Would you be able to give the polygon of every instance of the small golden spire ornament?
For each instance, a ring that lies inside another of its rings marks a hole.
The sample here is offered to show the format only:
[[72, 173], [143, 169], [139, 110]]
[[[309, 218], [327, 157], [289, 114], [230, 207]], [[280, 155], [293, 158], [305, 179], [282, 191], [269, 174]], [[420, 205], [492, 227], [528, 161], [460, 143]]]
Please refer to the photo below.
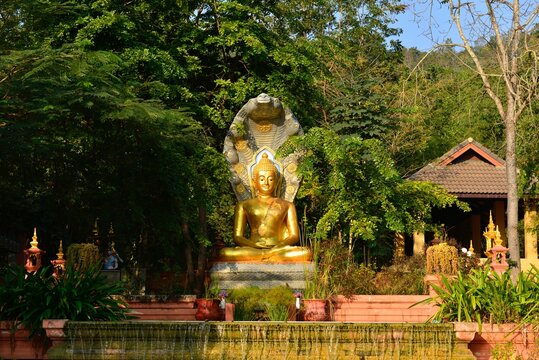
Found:
[[58, 252], [56, 255], [57, 255], [58, 260], [63, 260], [64, 256], [62, 244], [62, 240], [60, 240], [60, 242]]
[[485, 252], [489, 257], [488, 252], [492, 246], [494, 241], [496, 237], [496, 226], [493, 221], [492, 215], [492, 211], [490, 211], [489, 222], [489, 223], [483, 234], [485, 238], [486, 242], [486, 247]]
[[51, 262], [53, 266], [53, 274], [54, 278], [59, 279], [65, 272], [66, 267], [65, 266], [65, 262], [62, 244], [62, 240], [60, 240], [59, 247], [56, 260], [52, 260]]
[[472, 255], [476, 254], [474, 253], [473, 242], [471, 239], [470, 242], [469, 250], [468, 250], [471, 254]]
[[498, 228], [498, 225], [496, 225], [495, 240], [494, 239], [496, 247], [497, 246], [501, 246], [503, 241], [502, 237], [501, 239], [501, 234]]
[[32, 248], [38, 248], [38, 242], [37, 233], [37, 229], [38, 228], [34, 227], [34, 231], [33, 235], [32, 240], [30, 243]]

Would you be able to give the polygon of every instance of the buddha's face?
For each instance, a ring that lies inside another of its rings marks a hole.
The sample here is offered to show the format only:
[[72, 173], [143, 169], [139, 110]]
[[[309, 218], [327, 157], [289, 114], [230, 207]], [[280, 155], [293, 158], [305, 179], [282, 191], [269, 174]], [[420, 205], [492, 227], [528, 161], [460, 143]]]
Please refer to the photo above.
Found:
[[264, 195], [268, 196], [273, 195], [274, 190], [276, 185], [277, 178], [276, 177], [276, 173], [273, 171], [262, 170], [255, 174], [254, 183], [257, 190], [260, 195]]

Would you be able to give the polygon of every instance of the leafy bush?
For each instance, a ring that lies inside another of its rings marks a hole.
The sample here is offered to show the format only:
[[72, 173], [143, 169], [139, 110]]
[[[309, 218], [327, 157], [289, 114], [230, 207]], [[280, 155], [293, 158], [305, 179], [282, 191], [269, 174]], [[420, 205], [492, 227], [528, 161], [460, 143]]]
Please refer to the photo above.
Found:
[[468, 275], [459, 273], [455, 281], [450, 281], [442, 276], [442, 286], [432, 285], [438, 295], [423, 302], [435, 302], [440, 307], [432, 319], [440, 321], [473, 321], [478, 322], [480, 327], [483, 322], [496, 323], [506, 323], [513, 322], [534, 323], [539, 320], [539, 271], [534, 267], [530, 272], [520, 272], [515, 285], [511, 281], [510, 273], [506, 272], [500, 275], [487, 269], [480, 269], [472, 270]]
[[380, 295], [413, 295], [426, 293], [426, 288], [424, 283], [425, 269], [425, 258], [422, 256], [414, 256], [410, 257], [403, 257], [396, 259], [391, 266], [382, 267], [380, 271], [376, 273], [374, 280], [374, 289], [373, 293]]
[[262, 305], [260, 303], [262, 297], [265, 291], [255, 286], [251, 286], [249, 287], [236, 289], [232, 290], [229, 297], [229, 301], [235, 304], [235, 312], [234, 319], [240, 321], [248, 321], [256, 319], [256, 310], [261, 309]]
[[426, 290], [424, 283], [425, 269], [425, 258], [421, 256], [405, 257], [397, 258], [392, 265], [383, 267], [377, 272], [373, 264], [358, 264], [350, 255], [349, 250], [336, 240], [330, 240], [316, 242], [315, 255], [317, 270], [313, 280], [306, 283], [305, 298], [327, 298], [333, 295], [343, 295], [348, 297], [354, 295], [369, 295], [373, 294], [386, 295], [424, 294]]
[[476, 254], [463, 253], [461, 250], [459, 253], [458, 261], [458, 265], [459, 271], [466, 274], [470, 273], [473, 269], [477, 269], [481, 267], [482, 267], [479, 256]]
[[373, 282], [375, 274], [375, 271], [372, 265], [359, 264], [355, 262], [352, 255], [347, 248], [336, 239], [331, 239], [324, 241], [313, 241], [314, 262], [316, 266], [315, 273], [312, 280], [307, 282], [304, 297], [307, 299], [326, 299], [334, 295], [338, 295], [351, 296], [357, 294], [373, 294], [375, 290]]
[[294, 296], [293, 292], [291, 288], [287, 286], [278, 286], [270, 289], [264, 292], [264, 296], [262, 298], [262, 302], [266, 311], [266, 315], [269, 320], [274, 321], [284, 321], [288, 320], [289, 308], [293, 304], [294, 300]]
[[71, 244], [68, 248], [66, 256], [68, 260], [67, 259], [67, 264], [73, 268], [78, 271], [85, 271], [95, 266], [101, 266], [103, 260], [98, 248], [96, 245], [89, 243], [80, 243], [82, 244], [74, 243], [76, 244]]
[[241, 321], [260, 320], [283, 321], [287, 320], [289, 308], [293, 303], [294, 299], [293, 292], [288, 286], [281, 286], [268, 289], [261, 289], [254, 286], [245, 288], [235, 289], [231, 291], [230, 299], [235, 305], [235, 320]]
[[444, 242], [441, 242], [429, 247], [426, 251], [426, 265], [427, 273], [432, 274], [442, 274], [453, 275], [458, 272], [459, 260], [458, 252], [457, 248]]
[[266, 303], [264, 304], [265, 316], [266, 318], [271, 321], [287, 321], [289, 317], [289, 314], [290, 304], [286, 305], [280, 304], [274, 304]]
[[405, 256], [396, 258], [393, 264], [382, 267], [378, 272], [373, 264], [357, 263], [350, 254], [349, 249], [344, 246], [336, 239], [313, 242], [314, 261], [316, 266], [316, 271], [312, 280], [307, 281], [304, 293], [304, 298], [309, 299], [319, 298], [326, 299], [334, 295], [343, 295], [347, 297], [354, 295], [413, 295], [426, 293], [426, 288], [424, 283], [425, 269], [425, 256]]
[[41, 330], [43, 319], [94, 320], [113, 321], [127, 318], [127, 309], [122, 301], [114, 298], [115, 295], [120, 295], [124, 289], [118, 284], [109, 284], [101, 274], [98, 267], [93, 267], [84, 272], [77, 272], [72, 267], [68, 267], [64, 276], [57, 280], [51, 275], [48, 267], [42, 268], [35, 274], [29, 274], [21, 266], [14, 266], [6, 269], [2, 275], [3, 281], [0, 287], [0, 320], [13, 321], [15, 326], [22, 324], [29, 329], [32, 335]]

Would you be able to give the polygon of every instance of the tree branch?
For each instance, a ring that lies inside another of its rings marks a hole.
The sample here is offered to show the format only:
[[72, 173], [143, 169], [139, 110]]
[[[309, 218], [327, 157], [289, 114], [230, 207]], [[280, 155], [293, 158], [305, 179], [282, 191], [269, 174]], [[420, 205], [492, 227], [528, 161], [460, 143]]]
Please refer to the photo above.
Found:
[[464, 47], [470, 56], [475, 65], [476, 65], [477, 71], [482, 80], [485, 87], [486, 92], [493, 100], [501, 117], [505, 119], [505, 110], [503, 104], [501, 100], [492, 89], [490, 81], [483, 68], [482, 64], [479, 59], [477, 55], [470, 44], [468, 39], [464, 33], [461, 21], [461, 9], [462, 5], [460, 0], [457, 1], [457, 4], [452, 0], [449, 2], [450, 10], [450, 15], [454, 22], [457, 27], [458, 32], [460, 37], [463, 42]]
[[534, 20], [539, 14], [539, 5], [537, 5], [535, 9], [531, 12], [527, 20], [522, 24], [521, 29], [523, 30], [527, 28]]
[[[507, 50], [503, 41], [500, 28], [492, 6], [492, 0], [484, 0], [488, 10], [488, 15], [492, 25], [495, 37], [497, 47], [496, 51], [497, 59], [502, 71], [501, 71], [508, 90], [510, 91], [513, 97], [517, 96], [516, 90], [512, 85], [512, 80], [510, 75], [513, 65], [511, 60], [513, 57], [512, 51], [514, 47], [513, 45], [515, 40], [514, 28], [509, 34], [508, 41], [508, 45], [511, 46], [511, 54], [508, 55]], [[514, 12], [513, 14], [513, 21], [514, 19]]]

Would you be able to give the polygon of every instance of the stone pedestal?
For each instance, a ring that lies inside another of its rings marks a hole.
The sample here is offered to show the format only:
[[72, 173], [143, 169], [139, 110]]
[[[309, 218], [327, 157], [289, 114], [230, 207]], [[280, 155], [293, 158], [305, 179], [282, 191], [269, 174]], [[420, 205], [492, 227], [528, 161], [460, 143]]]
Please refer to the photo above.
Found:
[[315, 268], [313, 262], [303, 263], [267, 263], [245, 262], [219, 262], [214, 264], [210, 270], [210, 275], [212, 283], [216, 283], [220, 289], [232, 289], [252, 286], [256, 286], [260, 288], [271, 288], [279, 286], [286, 285], [295, 290], [301, 290], [305, 289], [306, 281], [311, 278]]
[[509, 249], [500, 245], [496, 245], [490, 249], [491, 257], [492, 260], [491, 265], [491, 269], [501, 275], [508, 269], [508, 264], [506, 261], [506, 254]]

